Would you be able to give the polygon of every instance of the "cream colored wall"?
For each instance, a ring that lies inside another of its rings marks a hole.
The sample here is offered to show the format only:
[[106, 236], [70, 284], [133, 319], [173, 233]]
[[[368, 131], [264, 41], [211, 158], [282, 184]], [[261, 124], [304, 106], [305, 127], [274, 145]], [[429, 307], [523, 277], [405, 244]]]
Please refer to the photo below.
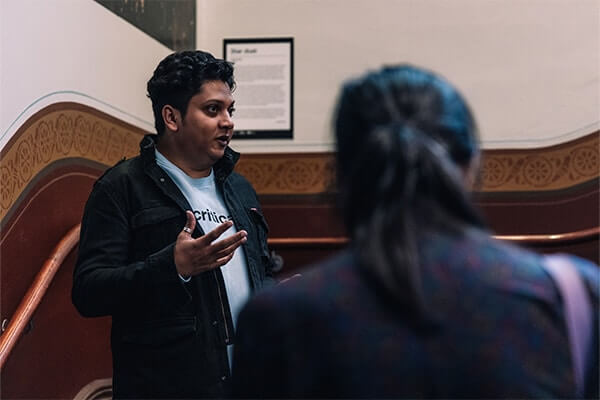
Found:
[[151, 105], [145, 94], [145, 85], [155, 66], [170, 50], [158, 42], [92, 0], [0, 0], [0, 149], [4, 146], [13, 134], [29, 116], [49, 104], [61, 101], [73, 101], [89, 105], [147, 130], [153, 131]]
[[599, 129], [600, 89], [600, 1], [596, 0], [256, 0], [198, 0], [198, 45], [222, 57], [222, 39], [290, 36], [294, 37], [294, 111], [295, 137], [293, 141], [238, 141], [234, 147], [245, 152], [320, 151], [331, 149], [330, 116], [338, 88], [344, 79], [385, 63], [409, 62], [441, 72], [460, 88], [471, 103], [479, 122], [484, 148], [523, 148], [547, 146], [579, 137]]
[[[254, 140], [234, 142], [235, 148], [244, 152], [298, 152], [331, 150], [330, 117], [338, 88], [344, 79], [385, 63], [409, 62], [439, 71], [457, 84], [471, 102], [478, 118], [485, 148], [520, 148], [545, 146], [570, 140], [599, 129], [600, 89], [600, 0], [197, 0], [198, 24], [198, 46], [222, 57], [223, 38], [241, 38], [291, 36], [295, 38], [294, 93], [294, 139], [273, 141]], [[67, 100], [87, 104], [147, 130], [153, 130], [150, 104], [145, 95], [145, 83], [156, 65], [170, 50], [92, 0], [0, 0], [0, 149], [27, 118], [47, 104]]]

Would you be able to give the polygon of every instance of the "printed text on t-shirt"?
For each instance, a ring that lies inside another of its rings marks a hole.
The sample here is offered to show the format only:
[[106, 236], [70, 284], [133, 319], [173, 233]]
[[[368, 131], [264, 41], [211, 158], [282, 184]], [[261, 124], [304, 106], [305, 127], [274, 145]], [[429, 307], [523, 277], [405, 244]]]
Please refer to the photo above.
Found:
[[208, 209], [200, 211], [201, 210], [194, 210], [194, 215], [198, 221], [207, 221], [217, 223], [222, 223], [228, 220], [230, 220], [233, 218], [231, 216], [219, 215], [215, 212]]

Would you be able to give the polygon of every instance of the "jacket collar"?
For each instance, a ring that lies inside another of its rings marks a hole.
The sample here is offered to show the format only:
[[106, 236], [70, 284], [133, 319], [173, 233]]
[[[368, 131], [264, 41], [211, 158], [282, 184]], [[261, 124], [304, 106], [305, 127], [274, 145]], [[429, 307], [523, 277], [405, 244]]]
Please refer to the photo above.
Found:
[[[222, 183], [230, 175], [239, 159], [240, 154], [229, 147], [226, 147], [224, 155], [213, 167], [216, 181]], [[156, 134], [146, 134], [140, 143], [140, 154], [146, 168], [151, 164], [156, 164], [155, 156], [156, 140]]]

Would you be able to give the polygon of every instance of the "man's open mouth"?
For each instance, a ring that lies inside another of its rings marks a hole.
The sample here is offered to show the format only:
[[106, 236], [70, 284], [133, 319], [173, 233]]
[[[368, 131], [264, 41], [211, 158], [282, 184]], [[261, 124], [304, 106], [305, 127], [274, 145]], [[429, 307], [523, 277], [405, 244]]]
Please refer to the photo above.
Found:
[[230, 140], [230, 136], [228, 135], [224, 135], [217, 137], [217, 141], [224, 146], [226, 146], [229, 144]]

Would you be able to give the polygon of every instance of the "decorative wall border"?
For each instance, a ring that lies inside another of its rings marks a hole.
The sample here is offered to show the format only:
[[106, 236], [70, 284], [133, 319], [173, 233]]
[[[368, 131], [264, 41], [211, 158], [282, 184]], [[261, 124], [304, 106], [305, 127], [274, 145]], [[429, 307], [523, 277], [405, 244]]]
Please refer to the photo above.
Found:
[[553, 146], [542, 148], [522, 150], [485, 150], [483, 157], [481, 191], [488, 192], [535, 191], [547, 191], [565, 189], [600, 177], [600, 130], [578, 139]]
[[334, 191], [335, 173], [335, 160], [333, 153], [280, 153], [278, 154], [246, 154], [242, 155], [236, 167], [236, 171], [245, 176], [253, 185], [258, 193], [264, 195], [299, 195], [329, 193]]
[[[546, 148], [514, 150], [483, 150], [481, 177], [477, 192], [528, 192], [561, 190], [600, 178], [600, 130], [575, 140]], [[299, 194], [317, 194], [332, 191], [335, 175], [335, 162], [333, 153], [289, 154], [255, 154], [243, 155], [236, 169], [253, 183], [260, 194], [278, 195]]]
[[[51, 163], [65, 158], [82, 158], [108, 166], [112, 165], [124, 157], [130, 157], [138, 154], [139, 142], [145, 131], [86, 105], [70, 102], [54, 103], [38, 112], [22, 125], [0, 153], [0, 220], [4, 217], [33, 178]], [[479, 191], [486, 192], [550, 191], [564, 189], [600, 178], [600, 130], [576, 140], [545, 148], [514, 150], [486, 150], [483, 157], [482, 180]], [[260, 195], [312, 195], [332, 192], [335, 175], [335, 162], [333, 153], [275, 153], [271, 154], [244, 154], [236, 169], [250, 180]]]
[[2, 220], [27, 186], [44, 168], [57, 161], [70, 158], [81, 158], [95, 161], [107, 166], [112, 165], [124, 157], [131, 157], [139, 152], [139, 143], [144, 131], [90, 107], [75, 103], [65, 102], [52, 104], [36, 113], [21, 126], [0, 153], [0, 220]]

